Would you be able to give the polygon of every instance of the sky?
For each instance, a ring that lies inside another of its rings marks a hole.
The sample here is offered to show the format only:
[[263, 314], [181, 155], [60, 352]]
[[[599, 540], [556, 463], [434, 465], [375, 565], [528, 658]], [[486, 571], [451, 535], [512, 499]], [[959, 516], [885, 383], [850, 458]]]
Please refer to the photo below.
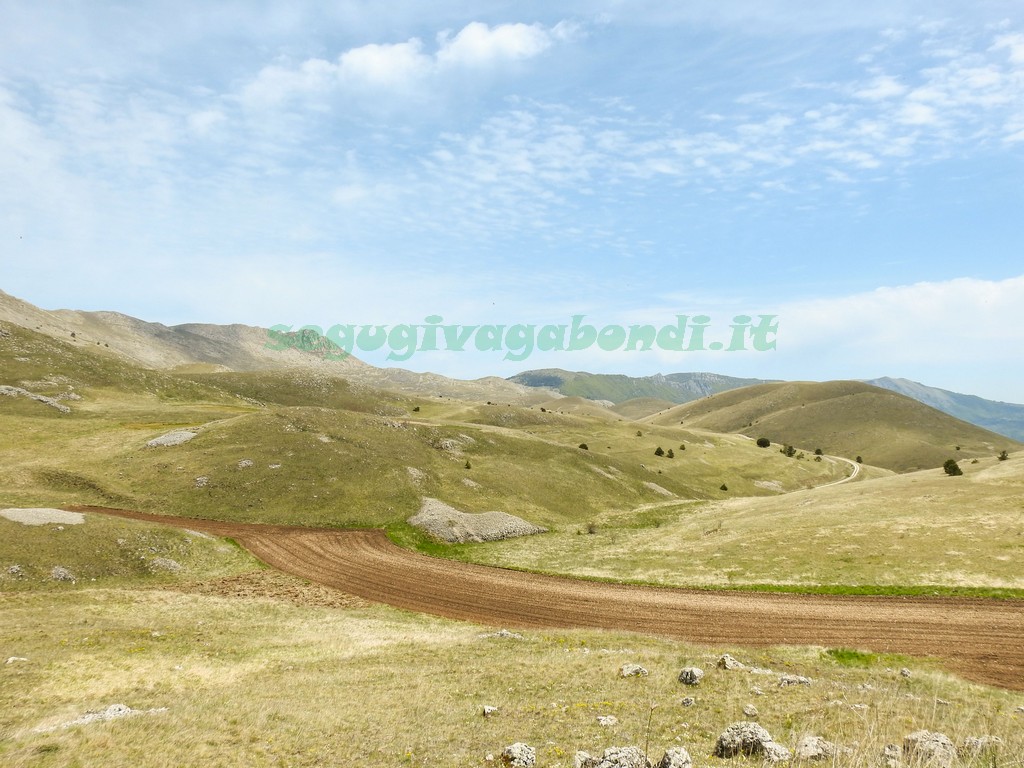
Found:
[[775, 316], [774, 348], [764, 350], [556, 349], [508, 357], [508, 341], [459, 350], [422, 350], [397, 363], [387, 347], [353, 350], [367, 362], [470, 378], [548, 367], [637, 375], [700, 370], [749, 377], [812, 380], [892, 376], [999, 400], [1024, 402], [1024, 119], [1024, 6], [1019, 0], [804, 2], [778, 0], [437, 2], [32, 2], [0, 1], [0, 289], [47, 309], [111, 310], [166, 324], [197, 322], [303, 327], [424, 325], [428, 316], [459, 327], [591, 324], [596, 328], [677, 325], [679, 316], [708, 316], [707, 338], [729, 339], [735, 316]]

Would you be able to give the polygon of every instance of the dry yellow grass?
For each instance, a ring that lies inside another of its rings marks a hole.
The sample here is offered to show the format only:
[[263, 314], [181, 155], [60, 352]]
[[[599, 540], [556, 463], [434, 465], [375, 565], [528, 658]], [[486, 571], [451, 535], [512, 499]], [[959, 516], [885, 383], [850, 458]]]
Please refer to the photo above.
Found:
[[[73, 593], [0, 594], [3, 617], [0, 654], [28, 658], [0, 667], [0, 762], [8, 766], [131, 765], [305, 766], [347, 764], [461, 766], [478, 764], [516, 740], [538, 748], [538, 765], [567, 768], [578, 748], [597, 754], [607, 746], [649, 743], [655, 759], [669, 746], [686, 746], [698, 766], [719, 765], [710, 755], [716, 736], [731, 722], [744, 719], [743, 705], [756, 704], [761, 722], [778, 741], [792, 748], [804, 734], [820, 735], [854, 750], [834, 764], [839, 768], [875, 764], [883, 746], [921, 728], [945, 732], [957, 742], [968, 736], [993, 735], [1003, 738], [998, 766], [1017, 766], [1024, 749], [1020, 695], [963, 683], [923, 662], [858, 654], [828, 656], [820, 649], [770, 649], [702, 648], [637, 635], [588, 632], [525, 632], [522, 640], [483, 636], [493, 630], [376, 607], [349, 610], [309, 607], [275, 599], [220, 597], [159, 590], [91, 589]], [[812, 677], [813, 685], [779, 688], [778, 676], [716, 670], [713, 661], [725, 650], [753, 665]], [[42, 731], [114, 703], [161, 712], [108, 722]], [[700, 664], [709, 673], [699, 688], [685, 688], [675, 680], [682, 665]], [[617, 675], [622, 664], [636, 662], [649, 669], [649, 677], [624, 679]], [[595, 719], [616, 715], [619, 725], [605, 729]], [[500, 708], [496, 717], [481, 718], [484, 704]], [[913, 669], [909, 681], [896, 672], [904, 664]], [[694, 695], [697, 705], [684, 709], [680, 700]], [[961, 763], [968, 768], [991, 764], [978, 759]]]

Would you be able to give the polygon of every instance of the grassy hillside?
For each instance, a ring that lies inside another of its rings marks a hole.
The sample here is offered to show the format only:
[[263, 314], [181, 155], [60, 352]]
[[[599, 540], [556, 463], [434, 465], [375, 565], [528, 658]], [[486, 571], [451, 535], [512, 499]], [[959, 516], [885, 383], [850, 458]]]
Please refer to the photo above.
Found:
[[867, 383], [906, 395], [955, 417], [1019, 441], [1024, 440], [1024, 405], [1001, 402], [927, 386], [907, 379], [887, 377], [868, 381]]
[[672, 408], [677, 404], [665, 399], [646, 397], [641, 397], [627, 400], [613, 406], [610, 410], [629, 420], [638, 420]]
[[1019, 596], [1024, 588], [1024, 520], [1020, 501], [1024, 494], [1024, 453], [1016, 453], [1007, 462], [989, 458], [960, 463], [965, 475], [952, 478], [939, 469], [889, 476], [767, 498], [749, 498], [685, 504], [658, 510], [643, 519], [636, 515], [600, 518], [592, 535], [556, 532], [543, 537], [458, 548], [457, 555], [478, 562], [583, 576], [681, 586], [697, 585], [716, 586], [789, 585], [804, 587], [839, 585], [838, 591], [912, 592], [917, 587], [947, 593], [982, 588], [993, 594], [1009, 589]]
[[954, 418], [902, 395], [858, 382], [840, 381], [836, 382], [795, 382], [764, 384], [731, 391], [683, 405], [651, 418], [657, 424], [673, 424], [725, 432], [738, 432], [754, 438], [765, 437], [776, 443], [791, 444], [805, 450], [820, 448], [826, 453], [852, 458], [859, 456], [867, 463], [899, 471], [908, 471], [939, 466], [948, 458], [971, 458], [994, 455], [1004, 449], [1013, 450], [1022, 447], [1019, 443]]
[[554, 389], [568, 396], [578, 396], [593, 400], [604, 400], [618, 403], [637, 398], [655, 398], [677, 403], [683, 403], [718, 392], [763, 382], [759, 379], [744, 379], [709, 373], [679, 373], [639, 377], [611, 374], [593, 374], [585, 372], [572, 372], [559, 369], [540, 369], [525, 372], [510, 377], [510, 381], [530, 387], [541, 387]]
[[[637, 437], [637, 426], [585, 401], [568, 400], [577, 413], [554, 413], [546, 408], [462, 403], [444, 398], [420, 399], [382, 393], [313, 372], [163, 374], [92, 355], [74, 345], [15, 328], [0, 343], [7, 382], [53, 394], [71, 385], [81, 400], [70, 400], [69, 414], [23, 398], [0, 398], [0, 412], [7, 439], [0, 447], [0, 490], [9, 505], [53, 506], [95, 504], [184, 516], [336, 526], [398, 526], [418, 510], [422, 496], [436, 497], [469, 512], [499, 509], [549, 527], [576, 526], [605, 513], [676, 499], [701, 499], [777, 492], [755, 484], [761, 479], [785, 488], [807, 487], [841, 477], [846, 470], [828, 463], [798, 463], [757, 449], [748, 440], [668, 427], [647, 428]], [[191, 441], [175, 446], [147, 447], [147, 442], [176, 429], [189, 429], [196, 435]], [[655, 457], [657, 447], [673, 450], [677, 458]]]

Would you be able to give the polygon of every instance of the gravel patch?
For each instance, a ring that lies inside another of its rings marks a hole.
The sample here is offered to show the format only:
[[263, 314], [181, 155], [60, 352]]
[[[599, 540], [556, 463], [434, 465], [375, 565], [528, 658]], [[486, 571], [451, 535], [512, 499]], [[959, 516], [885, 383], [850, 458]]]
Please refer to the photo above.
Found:
[[14, 522], [33, 526], [51, 524], [77, 525], [85, 522], [84, 514], [51, 508], [8, 508], [0, 510], [0, 516]]
[[424, 498], [419, 512], [407, 520], [410, 524], [419, 528], [435, 538], [454, 543], [495, 541], [546, 532], [546, 528], [539, 527], [513, 515], [498, 511], [478, 513], [464, 513], [436, 499]]
[[649, 489], [665, 497], [675, 497], [676, 494], [655, 483], [646, 481], [642, 484]]

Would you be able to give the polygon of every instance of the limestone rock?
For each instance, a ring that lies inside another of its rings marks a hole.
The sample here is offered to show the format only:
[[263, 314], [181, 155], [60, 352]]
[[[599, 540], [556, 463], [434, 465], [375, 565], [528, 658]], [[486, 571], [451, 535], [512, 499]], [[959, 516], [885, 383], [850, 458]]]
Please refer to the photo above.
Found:
[[525, 744], [517, 742], [506, 747], [502, 752], [500, 757], [501, 765], [507, 768], [533, 768], [536, 763], [536, 754], [535, 749]]
[[705, 674], [702, 668], [696, 667], [687, 667], [682, 669], [678, 678], [679, 682], [685, 685], [695, 686], [699, 685]]
[[911, 760], [916, 760], [928, 768], [951, 768], [953, 762], [956, 757], [956, 751], [952, 742], [945, 734], [921, 730], [910, 734], [904, 738], [903, 751], [906, 757]]

